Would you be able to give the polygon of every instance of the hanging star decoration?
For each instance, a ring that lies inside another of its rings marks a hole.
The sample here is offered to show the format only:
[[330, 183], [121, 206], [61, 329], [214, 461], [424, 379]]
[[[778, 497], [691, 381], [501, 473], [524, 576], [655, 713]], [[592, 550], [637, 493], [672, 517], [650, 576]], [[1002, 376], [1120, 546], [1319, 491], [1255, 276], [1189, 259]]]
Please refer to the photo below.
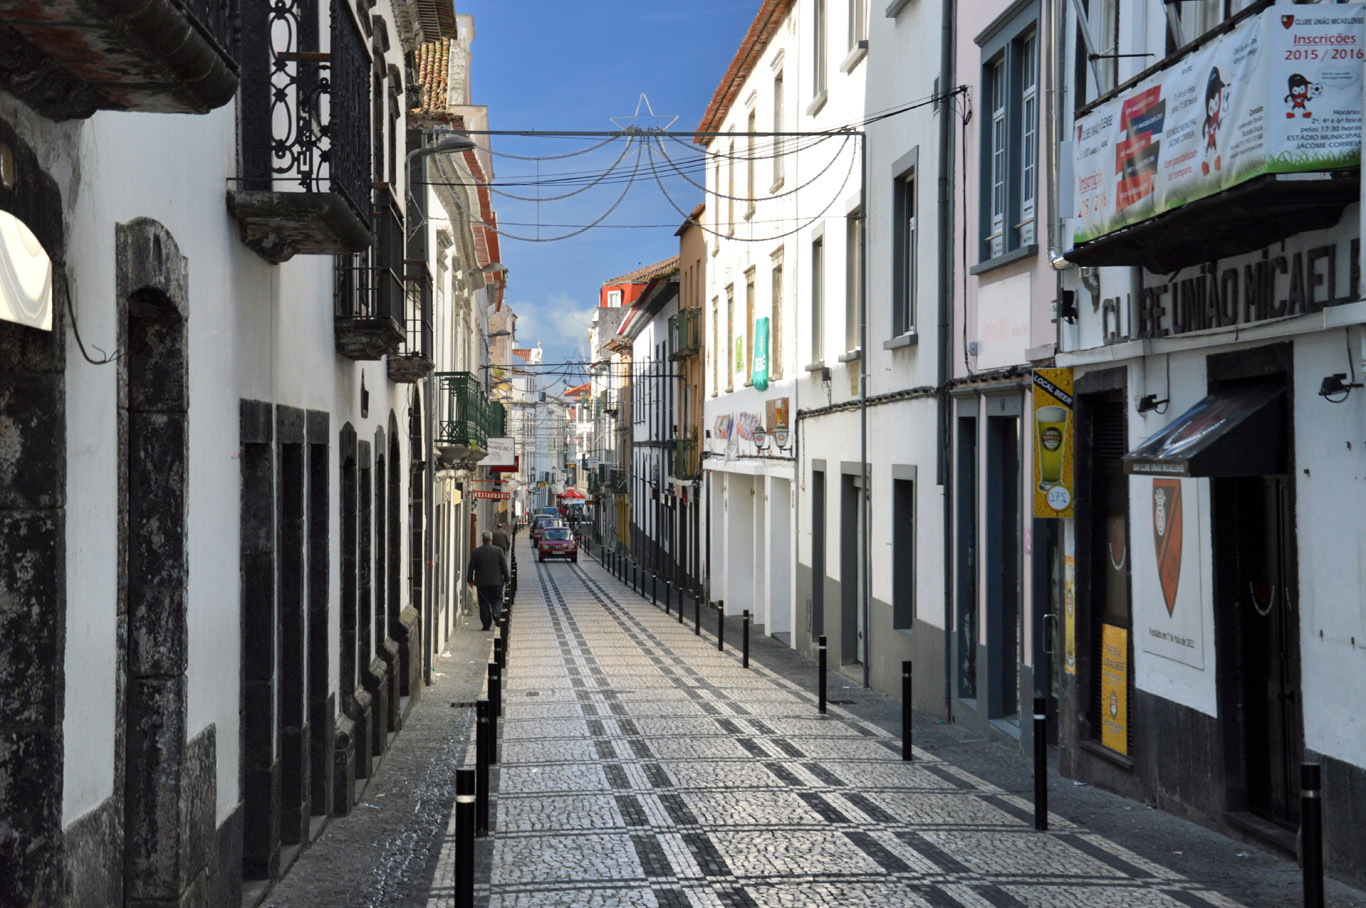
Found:
[[[609, 118], [622, 132], [667, 131], [679, 117], [675, 115], [670, 117], [655, 115], [646, 94], [641, 92], [634, 115], [630, 118], [620, 117], [613, 117]], [[652, 127], [648, 130], [643, 129], [636, 123], [641, 117], [641, 105], [644, 106], [651, 120], [669, 120], [663, 127]]]

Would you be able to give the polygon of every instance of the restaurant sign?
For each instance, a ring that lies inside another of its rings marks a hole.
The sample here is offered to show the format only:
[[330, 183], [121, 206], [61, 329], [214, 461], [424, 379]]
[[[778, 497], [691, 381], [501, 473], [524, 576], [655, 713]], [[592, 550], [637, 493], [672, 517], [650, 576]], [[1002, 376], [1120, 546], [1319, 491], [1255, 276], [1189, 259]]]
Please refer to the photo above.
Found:
[[1080, 117], [1074, 136], [1075, 189], [1078, 206], [1073, 241], [1079, 245], [1263, 175], [1325, 171], [1360, 167], [1364, 36], [1362, 3], [1307, 6], [1276, 4]]

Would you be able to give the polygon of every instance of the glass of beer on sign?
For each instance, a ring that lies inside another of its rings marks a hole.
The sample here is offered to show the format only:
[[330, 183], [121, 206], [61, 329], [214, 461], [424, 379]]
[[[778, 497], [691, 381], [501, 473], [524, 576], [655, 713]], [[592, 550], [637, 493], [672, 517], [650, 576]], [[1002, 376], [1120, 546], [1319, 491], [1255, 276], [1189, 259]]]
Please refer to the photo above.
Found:
[[1040, 491], [1046, 491], [1060, 484], [1063, 464], [1064, 447], [1069, 409], [1061, 406], [1046, 406], [1038, 408], [1035, 412], [1037, 447], [1040, 469]]

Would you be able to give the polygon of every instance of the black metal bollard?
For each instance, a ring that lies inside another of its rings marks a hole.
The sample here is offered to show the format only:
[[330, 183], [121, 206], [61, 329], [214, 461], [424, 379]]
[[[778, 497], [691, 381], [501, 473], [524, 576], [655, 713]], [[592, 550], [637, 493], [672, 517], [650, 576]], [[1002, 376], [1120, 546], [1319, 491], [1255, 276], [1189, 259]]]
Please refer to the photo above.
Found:
[[718, 600], [718, 616], [717, 647], [718, 651], [724, 651], [724, 646], [725, 614], [724, 600]]
[[1304, 908], [1323, 908], [1324, 901], [1321, 779], [1321, 765], [1316, 763], [1301, 763], [1301, 825]]
[[818, 704], [819, 712], [823, 714], [827, 713], [827, 682], [826, 678], [827, 664], [827, 640], [825, 635], [821, 635], [818, 639]]
[[481, 699], [476, 702], [476, 767], [475, 834], [480, 837], [488, 835], [489, 797], [489, 771], [492, 742], [490, 735], [490, 705], [488, 699]]
[[[665, 580], [665, 606], [666, 614], [669, 614], [672, 606], [672, 586], [669, 580]], [[680, 600], [679, 612], [681, 616], [682, 604]]]
[[744, 610], [742, 620], [742, 668], [749, 668], [749, 655], [751, 610]]
[[683, 614], [684, 604], [683, 592], [680, 587], [677, 608], [677, 620], [680, 625], [682, 625], [684, 620]]
[[906, 659], [902, 664], [902, 739], [903, 761], [909, 761], [913, 760], [912, 747], [912, 661]]
[[1035, 830], [1048, 830], [1047, 782], [1047, 763], [1046, 716], [1047, 700], [1043, 697], [1034, 697], [1034, 704], [1035, 821]]
[[497, 764], [497, 733], [499, 717], [501, 713], [501, 683], [500, 672], [495, 662], [488, 664], [488, 681], [490, 708], [490, 764]]
[[[505, 664], [504, 657], [505, 648], [503, 640], [501, 636], [495, 636], [493, 639], [493, 661], [498, 665], [501, 671]], [[500, 633], [502, 629], [501, 619], [499, 625]]]
[[[694, 593], [694, 609], [695, 631], [695, 635], [700, 636], [701, 594]], [[682, 608], [680, 604], [680, 616]]]
[[455, 908], [474, 908], [474, 852], [476, 799], [474, 769], [456, 769], [456, 782], [455, 837], [454, 900]]
[[[658, 602], [657, 590], [658, 584], [658, 575], [652, 571], [651, 576], [651, 595], [652, 605], [657, 606]], [[666, 614], [668, 610], [666, 604]]]
[[606, 568], [606, 550], [600, 547], [599, 551], [600, 563], [600, 567]]

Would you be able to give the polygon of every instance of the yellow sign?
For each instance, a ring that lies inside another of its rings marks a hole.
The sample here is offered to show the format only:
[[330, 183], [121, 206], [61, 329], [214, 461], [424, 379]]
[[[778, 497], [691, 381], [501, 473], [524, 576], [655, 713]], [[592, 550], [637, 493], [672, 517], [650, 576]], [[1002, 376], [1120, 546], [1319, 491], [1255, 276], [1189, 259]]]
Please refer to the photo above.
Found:
[[1067, 674], [1076, 675], [1075, 594], [1075, 558], [1067, 555], [1064, 559], [1064, 612], [1065, 656], [1064, 669]]
[[1073, 379], [1071, 369], [1035, 369], [1033, 377], [1034, 431], [1034, 501], [1033, 516], [1040, 518], [1069, 518], [1073, 516], [1074, 479], [1074, 438]]
[[1127, 665], [1128, 633], [1126, 629], [1102, 624], [1101, 707], [1101, 744], [1118, 754], [1127, 755]]

